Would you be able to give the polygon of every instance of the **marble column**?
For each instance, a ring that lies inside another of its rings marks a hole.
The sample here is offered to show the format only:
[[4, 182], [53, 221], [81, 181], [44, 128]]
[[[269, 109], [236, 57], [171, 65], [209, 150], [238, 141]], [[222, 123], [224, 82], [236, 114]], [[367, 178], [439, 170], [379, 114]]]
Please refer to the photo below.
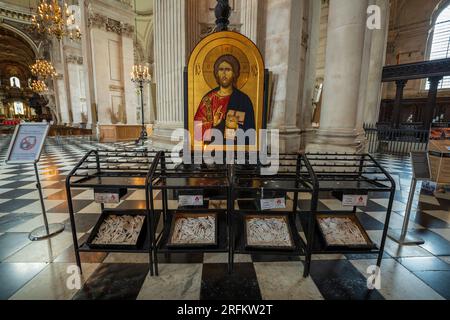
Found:
[[313, 0], [309, 0], [308, 31], [307, 53], [305, 63], [305, 76], [303, 90], [303, 94], [301, 118], [301, 127], [302, 131], [301, 142], [301, 150], [305, 150], [307, 144], [311, 142], [314, 137], [314, 129], [312, 128], [313, 104], [317, 73], [317, 57], [320, 45], [320, 27], [321, 9], [322, 5], [320, 1]]
[[365, 146], [362, 131], [357, 128], [362, 128], [362, 124], [358, 122], [358, 105], [364, 46], [368, 0], [330, 0], [327, 40], [323, 100], [320, 123], [320, 128], [317, 132], [315, 141], [307, 146], [307, 152], [362, 152]]
[[306, 44], [302, 40], [305, 30], [304, 18], [309, 12], [306, 5], [307, 1], [291, 0], [278, 0], [276, 1], [267, 1], [264, 10], [266, 26], [263, 49], [266, 66], [273, 74], [274, 87], [272, 101], [270, 101], [272, 107], [268, 129], [273, 130], [279, 130], [280, 138], [280, 152], [296, 152], [300, 150], [301, 131], [300, 127], [301, 105], [303, 94], [304, 62], [306, 51]]
[[93, 135], [97, 135], [97, 127], [98, 117], [95, 93], [92, 50], [91, 45], [91, 36], [88, 25], [89, 19], [88, 8], [89, 0], [79, 0], [80, 12], [80, 27], [82, 34], [81, 45], [83, 64], [85, 98], [85, 102], [87, 110], [88, 122], [88, 127], [92, 128]]
[[61, 62], [63, 75], [63, 79], [62, 79], [66, 96], [65, 96], [68, 113], [69, 122], [70, 124], [74, 124], [74, 119], [73, 110], [74, 112], [72, 105], [70, 88], [69, 73], [68, 65], [66, 60], [66, 52], [65, 52], [62, 40], [60, 41], [59, 42], [59, 46], [61, 54]]
[[438, 89], [440, 81], [442, 81], [443, 77], [441, 76], [437, 76], [439, 77], [432, 77], [428, 79], [430, 86], [426, 108], [425, 116], [424, 120], [424, 124], [427, 129], [431, 127], [435, 113], [436, 109], [436, 104]]
[[178, 128], [184, 128], [184, 78], [183, 73], [188, 60], [186, 16], [187, 0], [154, 0], [155, 29], [155, 80], [157, 88], [156, 106], [157, 112], [152, 140], [154, 148], [169, 149], [178, 142], [171, 140], [172, 131]]
[[259, 11], [259, 6], [262, 1], [256, 0], [241, 0], [241, 9], [240, 13], [242, 26], [241, 27], [241, 33], [246, 36], [256, 44], [259, 45], [258, 41]]
[[376, 0], [375, 4], [379, 6], [381, 10], [381, 17], [382, 21], [380, 30], [372, 30], [372, 39], [370, 57], [370, 61], [366, 91], [365, 105], [363, 118], [365, 123], [374, 124], [378, 122], [380, 110], [382, 91], [382, 76], [383, 68], [385, 64], [387, 44], [387, 40], [389, 29], [389, 21], [390, 9], [389, 0]]
[[190, 32], [187, 32], [187, 50], [188, 56], [192, 52], [197, 44], [201, 39], [201, 29], [199, 21], [200, 19], [199, 0], [186, 0], [186, 10], [187, 10], [186, 14], [188, 18], [186, 22], [187, 24], [187, 28]]

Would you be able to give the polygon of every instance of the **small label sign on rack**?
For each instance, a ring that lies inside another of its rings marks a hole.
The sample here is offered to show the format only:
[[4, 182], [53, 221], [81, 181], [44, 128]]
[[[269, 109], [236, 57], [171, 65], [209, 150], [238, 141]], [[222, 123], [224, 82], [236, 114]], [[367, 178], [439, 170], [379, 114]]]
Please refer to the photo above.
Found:
[[366, 207], [367, 205], [368, 200], [368, 196], [366, 195], [343, 195], [342, 205], [345, 206], [362, 207]]
[[281, 209], [285, 209], [286, 207], [286, 203], [285, 198], [276, 198], [272, 199], [261, 199], [261, 210]]
[[94, 198], [96, 203], [112, 203], [116, 204], [120, 202], [120, 199], [119, 194], [113, 193], [95, 193]]
[[180, 195], [178, 199], [178, 205], [179, 207], [196, 206], [203, 206], [204, 204], [204, 202], [203, 195]]

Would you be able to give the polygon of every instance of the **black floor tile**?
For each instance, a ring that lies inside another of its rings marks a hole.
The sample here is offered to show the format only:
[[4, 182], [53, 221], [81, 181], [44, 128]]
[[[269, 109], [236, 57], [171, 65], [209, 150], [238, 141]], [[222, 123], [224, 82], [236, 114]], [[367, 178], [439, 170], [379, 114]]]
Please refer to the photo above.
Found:
[[45, 268], [47, 264], [43, 263], [0, 263], [0, 300], [5, 300], [9, 298], [29, 281]]
[[[67, 200], [67, 195], [66, 190], [62, 190], [55, 193], [50, 195], [51, 196], [46, 197], [47, 200]], [[71, 193], [73, 199], [75, 197], [84, 191], [80, 190], [73, 190], [72, 188]]]
[[[15, 199], [19, 197], [23, 196], [32, 192], [36, 190], [33, 189], [16, 189], [6, 192], [0, 194], [0, 199]], [[0, 208], [2, 205], [3, 204], [0, 204]]]
[[439, 203], [440, 203], [440, 208], [441, 206], [442, 210], [450, 210], [450, 200], [448, 199], [437, 198], [439, 197], [436, 198]]
[[[360, 254], [354, 253], [351, 254], [345, 254], [345, 257], [349, 260], [371, 260], [379, 258], [377, 253], [370, 253], [366, 254], [362, 253]], [[384, 252], [383, 257], [383, 259], [390, 259], [392, 258], [388, 253]]]
[[4, 260], [25, 246], [32, 242], [28, 239], [28, 233], [6, 233], [0, 236], [0, 262]]
[[[92, 229], [98, 221], [100, 217], [100, 214], [94, 214], [78, 213], [74, 215], [76, 228], [77, 233], [85, 233]], [[70, 219], [67, 219], [64, 223], [66, 227], [66, 230], [71, 230], [71, 224]]]
[[12, 212], [18, 210], [35, 202], [39, 200], [25, 199], [14, 199], [0, 204], [0, 208], [1, 212]]
[[426, 242], [420, 246], [435, 255], [440, 256], [450, 256], [450, 243], [445, 239], [439, 235], [431, 231], [424, 229], [416, 229], [414, 230], [410, 230], [410, 233], [415, 236], [421, 238]]
[[[16, 176], [21, 175], [28, 174], [34, 170], [30, 169], [31, 170], [24, 169], [19, 169], [15, 170], [12, 170], [7, 173], [9, 175], [18, 175]], [[8, 167], [6, 168], [10, 168], [12, 167]], [[0, 179], [3, 180], [5, 179]]]
[[387, 211], [387, 207], [385, 207], [369, 199], [366, 207], [364, 208], [363, 208], [365, 212], [385, 212]]
[[348, 260], [317, 260], [312, 262], [311, 267], [311, 276], [316, 285], [325, 299], [330, 300], [384, 300], [383, 296], [376, 290], [369, 290], [367, 287], [367, 280]]
[[301, 261], [301, 260], [300, 256], [277, 255], [259, 254], [253, 254], [251, 255], [253, 263], [254, 262], [280, 262], [297, 261]]
[[203, 253], [186, 253], [166, 254], [158, 253], [158, 263], [162, 264], [166, 263], [185, 264], [194, 264], [203, 263], [203, 259], [204, 259]]
[[261, 293], [258, 284], [256, 273], [253, 264], [249, 263], [235, 264], [233, 273], [229, 274], [227, 268], [227, 264], [207, 264], [203, 265], [200, 299], [203, 300], [262, 300]]
[[146, 204], [145, 200], [129, 200], [122, 202], [118, 207], [117, 205], [117, 209], [122, 210], [137, 210], [146, 209]]
[[8, 189], [15, 189], [20, 188], [24, 186], [30, 185], [34, 181], [16, 181], [6, 184], [2, 185], [1, 188]]
[[[411, 214], [412, 220], [416, 223], [426, 228], [449, 228], [450, 224], [444, 221], [433, 216], [420, 211], [413, 211]], [[403, 211], [399, 214], [404, 215]]]
[[139, 293], [149, 271], [149, 266], [146, 264], [102, 264], [91, 276], [79, 292], [74, 296], [73, 300], [135, 300]]
[[365, 230], [383, 230], [384, 226], [384, 224], [379, 221], [375, 219], [369, 215], [363, 212], [357, 212], [356, 215], [361, 223]]
[[448, 300], [450, 300], [450, 271], [421, 271], [413, 273], [443, 297]]
[[[82, 263], [101, 263], [104, 261], [108, 254], [103, 252], [80, 252], [80, 258]], [[64, 250], [61, 254], [57, 256], [54, 262], [72, 263], [76, 263], [75, 253], [73, 244], [71, 246]], [[78, 241], [78, 245], [80, 245], [87, 241], [89, 234], [84, 234]]]
[[[8, 177], [4, 178], [6, 177], [1, 178], [1, 181], [19, 181], [23, 179], [27, 179], [34, 176], [33, 174], [19, 174], [21, 175], [16, 175]], [[34, 181], [28, 181], [28, 183], [32, 183]], [[6, 174], [10, 174], [12, 173], [8, 173]]]
[[439, 210], [443, 210], [443, 207], [440, 205], [436, 205], [428, 203], [423, 202], [419, 202], [417, 206], [417, 208], [423, 211], [430, 210], [428, 211]]
[[28, 221], [38, 216], [39, 216], [39, 214], [29, 213], [11, 213], [1, 217], [0, 218], [0, 233], [3, 233], [8, 231], [8, 230]]
[[[72, 200], [72, 202], [74, 213], [76, 213], [82, 210], [94, 201], [92, 200]], [[50, 213], [69, 213], [68, 204], [69, 203], [65, 202], [47, 211]]]
[[[311, 209], [311, 201], [309, 200], [299, 200], [298, 208], [303, 211], [310, 211]], [[321, 202], [319, 200], [317, 210], [320, 211], [330, 211], [330, 209]]]
[[65, 182], [63, 181], [58, 181], [60, 182], [56, 182], [52, 184], [50, 184], [44, 187], [44, 189], [65, 189]]
[[413, 272], [424, 271], [450, 271], [450, 265], [436, 257], [410, 257], [406, 258], [399, 258], [398, 261], [399, 262], [408, 269]]
[[41, 180], [49, 181], [53, 181], [57, 182], [61, 181], [65, 181], [65, 179], [66, 177], [61, 174], [64, 172], [60, 171], [58, 171], [57, 170], [56, 175], [49, 176], [45, 176], [45, 177], [46, 178]]

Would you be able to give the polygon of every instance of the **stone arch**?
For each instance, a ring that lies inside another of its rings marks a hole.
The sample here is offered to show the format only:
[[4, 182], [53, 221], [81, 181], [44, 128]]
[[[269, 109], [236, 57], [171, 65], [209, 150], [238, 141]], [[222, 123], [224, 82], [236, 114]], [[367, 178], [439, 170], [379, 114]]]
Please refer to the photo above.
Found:
[[1, 24], [1, 27], [10, 31], [16, 34], [22, 38], [31, 48], [35, 54], [36, 58], [39, 54], [39, 49], [35, 42], [26, 34], [22, 31], [6, 23], [2, 23], [4, 24]]

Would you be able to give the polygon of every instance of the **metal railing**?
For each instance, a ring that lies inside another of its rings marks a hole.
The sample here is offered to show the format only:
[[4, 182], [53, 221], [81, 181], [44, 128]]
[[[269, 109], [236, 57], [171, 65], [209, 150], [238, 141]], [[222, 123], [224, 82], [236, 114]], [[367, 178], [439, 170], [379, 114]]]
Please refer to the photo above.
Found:
[[368, 143], [368, 153], [376, 153], [398, 155], [408, 155], [413, 151], [426, 151], [428, 146], [429, 134], [428, 130], [413, 128], [404, 128], [394, 129], [389, 127], [370, 124], [364, 124], [365, 135]]

